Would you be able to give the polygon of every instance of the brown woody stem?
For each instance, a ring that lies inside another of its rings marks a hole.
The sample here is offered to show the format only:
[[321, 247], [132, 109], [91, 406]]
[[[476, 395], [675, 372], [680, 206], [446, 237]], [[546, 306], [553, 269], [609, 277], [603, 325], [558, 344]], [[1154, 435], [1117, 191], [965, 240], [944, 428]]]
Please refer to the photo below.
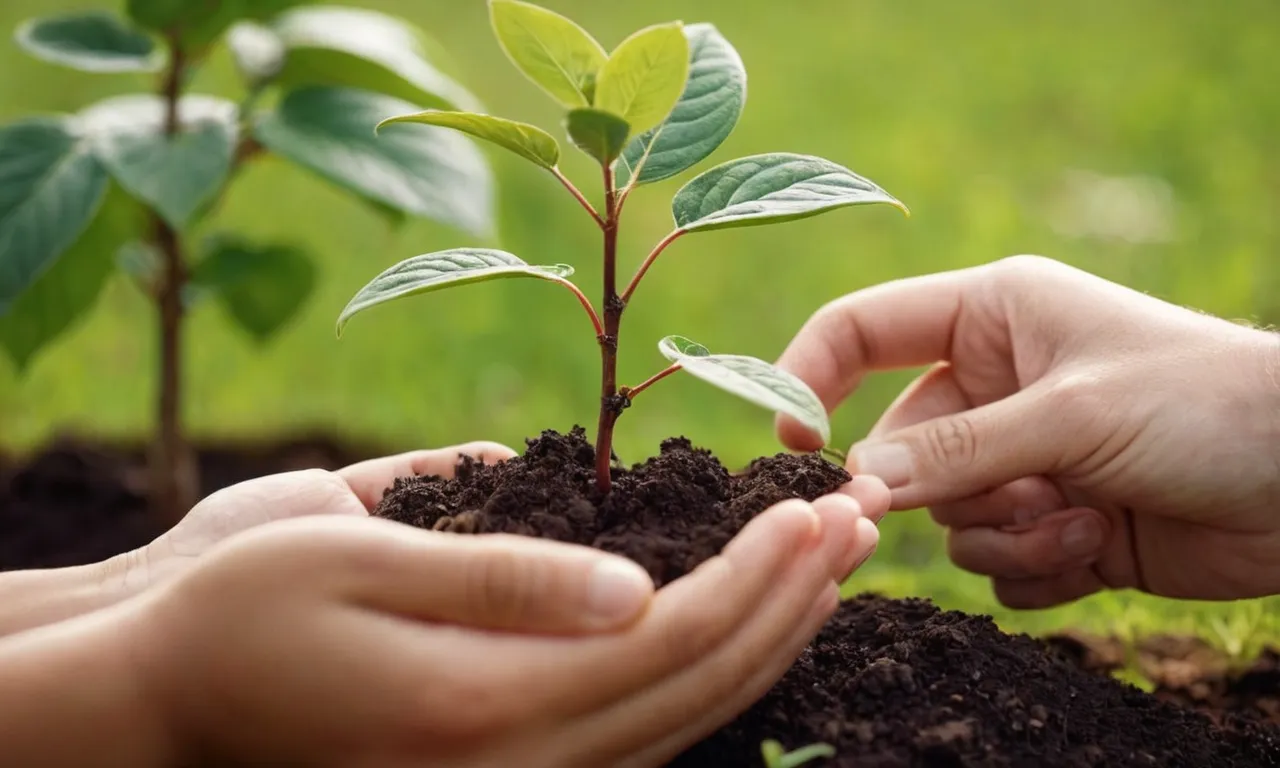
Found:
[[602, 355], [602, 390], [596, 448], [597, 489], [605, 495], [611, 490], [612, 445], [614, 425], [626, 406], [626, 399], [619, 396], [617, 388], [617, 361], [619, 326], [625, 302], [618, 296], [616, 282], [616, 269], [618, 222], [617, 192], [612, 168], [605, 164], [603, 172], [605, 192], [605, 214], [603, 226], [604, 242], [604, 331], [599, 338]]

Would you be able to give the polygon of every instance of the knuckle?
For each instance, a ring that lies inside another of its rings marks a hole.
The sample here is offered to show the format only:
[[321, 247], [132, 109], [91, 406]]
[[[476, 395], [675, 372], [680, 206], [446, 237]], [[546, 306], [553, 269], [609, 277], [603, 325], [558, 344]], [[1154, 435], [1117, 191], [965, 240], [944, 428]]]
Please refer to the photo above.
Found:
[[1007, 257], [994, 262], [992, 266], [994, 272], [999, 279], [1021, 282], [1031, 279], [1041, 279], [1046, 275], [1057, 271], [1062, 265], [1054, 260], [1040, 255], [1020, 254]]
[[465, 588], [469, 603], [483, 616], [493, 623], [505, 626], [517, 624], [533, 612], [536, 593], [541, 586], [538, 571], [531, 560], [506, 549], [498, 549], [472, 559], [468, 569]]
[[976, 429], [972, 418], [966, 414], [957, 415], [936, 421], [923, 431], [922, 450], [925, 459], [936, 467], [965, 468], [976, 462], [978, 448], [977, 444]]
[[1058, 414], [1061, 419], [1069, 424], [1076, 424], [1094, 418], [1110, 409], [1111, 403], [1105, 392], [1105, 383], [1098, 375], [1084, 373], [1073, 373], [1062, 377], [1051, 384], [1044, 400], [1049, 412]]

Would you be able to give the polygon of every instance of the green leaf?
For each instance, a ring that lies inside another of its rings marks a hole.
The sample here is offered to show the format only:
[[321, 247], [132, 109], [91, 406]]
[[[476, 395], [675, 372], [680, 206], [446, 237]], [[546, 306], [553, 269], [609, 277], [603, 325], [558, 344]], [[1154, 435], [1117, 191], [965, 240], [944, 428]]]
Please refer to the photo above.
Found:
[[907, 213], [907, 207], [872, 182], [835, 163], [816, 157], [785, 153], [777, 153], [743, 158], [720, 165], [693, 179], [678, 192], [673, 201], [673, 214], [678, 227], [686, 231], [707, 230], [760, 225], [802, 219], [847, 206], [882, 203], [892, 205]]
[[226, 40], [238, 70], [244, 80], [254, 87], [260, 87], [277, 78], [283, 70], [286, 54], [285, 43], [273, 29], [257, 22], [245, 21], [236, 24], [228, 31]]
[[96, 156], [126, 190], [155, 209], [175, 229], [183, 229], [201, 209], [215, 198], [228, 177], [239, 136], [236, 104], [212, 96], [192, 95], [183, 97], [178, 106], [180, 132], [172, 137], [165, 134], [166, 107], [159, 97], [148, 95], [129, 95], [105, 100], [82, 111], [76, 120], [88, 137]]
[[712, 24], [694, 24], [683, 28], [690, 45], [690, 72], [683, 93], [672, 112], [661, 125], [637, 137], [628, 145], [616, 169], [618, 185], [653, 183], [672, 177], [692, 167], [712, 154], [733, 131], [744, 109], [747, 90], [746, 70], [738, 53]]
[[569, 265], [531, 266], [511, 253], [490, 249], [461, 248], [418, 256], [404, 261], [383, 272], [357, 293], [342, 312], [337, 322], [337, 332], [339, 336], [352, 316], [372, 307], [401, 298], [460, 285], [497, 279], [524, 277], [563, 283], [575, 272]]
[[117, 16], [103, 12], [83, 12], [26, 21], [19, 26], [15, 34], [17, 44], [37, 59], [83, 71], [105, 73], [156, 71], [162, 65], [164, 57], [150, 37], [129, 26]]
[[282, 14], [272, 22], [271, 27], [286, 48], [284, 66], [278, 77], [279, 83], [290, 88], [318, 85], [343, 86], [371, 90], [424, 106], [475, 111], [481, 109], [478, 100], [468, 91], [433, 65], [426, 57], [427, 42], [423, 32], [401, 19], [371, 10], [333, 6], [298, 7]]
[[757, 405], [790, 416], [819, 434], [824, 445], [831, 440], [829, 420], [823, 404], [809, 386], [797, 377], [759, 359], [733, 355], [713, 355], [703, 346], [681, 336], [670, 336], [659, 342], [659, 350], [670, 361], [681, 364], [685, 371], [709, 383]]
[[0, 343], [20, 372], [26, 370], [39, 351], [74, 327], [94, 306], [115, 265], [113, 254], [119, 247], [142, 231], [144, 222], [141, 208], [120, 189], [113, 187], [107, 192], [97, 215], [72, 246], [23, 293], [0, 319]]
[[414, 123], [450, 128], [499, 145], [546, 169], [554, 169], [559, 162], [560, 150], [558, 143], [550, 134], [535, 126], [502, 118], [476, 113], [429, 110], [422, 112], [390, 118], [381, 122], [377, 127], [378, 132], [387, 124], [402, 123]]
[[609, 165], [618, 157], [625, 145], [631, 129], [628, 123], [618, 116], [592, 108], [580, 108], [569, 111], [566, 120], [566, 127], [569, 137], [577, 147], [604, 165]]
[[0, 128], [0, 316], [4, 315], [12, 302], [46, 272], [79, 237], [95, 216], [107, 187], [108, 177], [68, 120], [37, 118]]
[[596, 87], [595, 108], [620, 116], [628, 122], [635, 133], [640, 134], [657, 126], [669, 116], [684, 91], [690, 69], [690, 47], [680, 22], [647, 27], [627, 38], [612, 52], [600, 72]]
[[216, 296], [232, 319], [259, 343], [265, 342], [284, 327], [302, 309], [317, 283], [317, 271], [314, 263], [306, 254], [294, 248], [280, 245], [258, 245], [235, 238], [218, 238], [211, 251], [198, 265], [192, 275], [192, 286], [202, 294]]
[[198, 58], [235, 23], [242, 20], [259, 20], [268, 19], [291, 7], [308, 3], [313, 0], [127, 0], [126, 8], [130, 18], [140, 25], [153, 31], [177, 37], [190, 57]]
[[500, 46], [515, 66], [530, 80], [567, 108], [591, 106], [598, 73], [608, 58], [604, 49], [593, 37], [574, 22], [545, 8], [517, 0], [490, 0], [491, 22]]
[[477, 147], [466, 138], [445, 128], [406, 124], [389, 125], [377, 136], [372, 129], [388, 117], [417, 111], [416, 106], [391, 97], [355, 89], [316, 87], [292, 92], [273, 111], [261, 117], [255, 128], [255, 137], [271, 151], [309, 169], [327, 179], [362, 196], [393, 209], [454, 225], [479, 236], [489, 236], [493, 227], [493, 183], [488, 165]]

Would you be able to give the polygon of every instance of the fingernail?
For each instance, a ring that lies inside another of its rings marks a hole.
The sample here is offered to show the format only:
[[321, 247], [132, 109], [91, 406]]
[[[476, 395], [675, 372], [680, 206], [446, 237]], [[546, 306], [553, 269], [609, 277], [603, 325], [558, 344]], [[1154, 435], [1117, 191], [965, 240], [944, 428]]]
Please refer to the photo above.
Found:
[[640, 566], [629, 561], [611, 558], [603, 560], [594, 567], [590, 576], [587, 599], [589, 611], [597, 618], [609, 622], [620, 622], [631, 618], [641, 611], [652, 595], [653, 585], [651, 578]]
[[1084, 516], [1070, 522], [1064, 527], [1061, 533], [1061, 543], [1065, 552], [1073, 558], [1082, 558], [1096, 554], [1102, 545], [1103, 532], [1096, 519], [1091, 516]]
[[899, 443], [868, 443], [855, 446], [852, 452], [855, 466], [858, 473], [877, 477], [891, 489], [896, 489], [910, 483], [913, 466], [912, 455], [907, 445]]

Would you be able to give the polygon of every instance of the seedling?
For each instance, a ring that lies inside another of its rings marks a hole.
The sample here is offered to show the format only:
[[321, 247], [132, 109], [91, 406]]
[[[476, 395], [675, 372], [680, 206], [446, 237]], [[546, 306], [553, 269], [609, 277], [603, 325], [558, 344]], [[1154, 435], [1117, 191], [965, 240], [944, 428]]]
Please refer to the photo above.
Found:
[[[491, 229], [491, 178], [482, 154], [462, 137], [419, 130], [409, 140], [374, 142], [368, 128], [385, 116], [428, 106], [475, 109], [476, 99], [428, 61], [423, 33], [398, 19], [365, 10], [328, 6], [297, 7], [306, 0], [129, 0], [123, 16], [95, 10], [24, 22], [14, 36], [20, 47], [41, 61], [93, 73], [158, 75], [158, 91], [108, 99], [73, 115], [39, 116], [0, 128], [0, 344], [22, 372], [40, 349], [87, 315], [116, 265], [132, 276], [156, 308], [158, 360], [150, 494], [159, 514], [171, 523], [195, 501], [196, 477], [183, 426], [183, 367], [185, 319], [202, 299], [215, 297], [232, 320], [254, 339], [263, 342], [285, 326], [304, 304], [316, 279], [311, 259], [291, 245], [224, 235], [194, 240], [242, 167], [267, 152], [289, 160], [371, 202], [380, 211], [434, 218], [480, 235]], [[192, 76], [220, 43], [229, 46], [245, 84], [241, 101], [187, 92]], [[280, 97], [268, 110], [256, 107], [270, 95]]]
[[566, 110], [563, 126], [571, 143], [600, 164], [604, 206], [597, 210], [559, 168], [560, 146], [552, 135], [539, 127], [485, 114], [435, 110], [397, 116], [379, 123], [378, 131], [409, 122], [452, 129], [494, 143], [517, 154], [551, 174], [585, 210], [603, 234], [603, 294], [598, 308], [570, 278], [574, 268], [563, 264], [533, 266], [511, 253], [489, 249], [458, 249], [416, 256], [389, 268], [358, 292], [338, 317], [338, 335], [355, 314], [396, 299], [463, 284], [503, 278], [535, 278], [560, 285], [573, 293], [585, 310], [601, 350], [601, 395], [596, 439], [597, 485], [602, 494], [610, 491], [613, 432], [619, 416], [649, 387], [680, 369], [760, 406], [790, 415], [829, 442], [830, 429], [825, 409], [812, 390], [797, 378], [753, 357], [717, 354], [682, 336], [668, 336], [657, 345], [671, 365], [637, 386], [619, 386], [617, 371], [621, 321], [646, 274], [665, 250], [684, 237], [725, 229], [797, 220], [847, 206], [882, 203], [907, 211], [905, 206], [874, 183], [827, 159], [795, 154], [764, 154], [733, 160], [697, 176], [676, 193], [672, 205], [675, 228], [659, 241], [625, 285], [618, 283], [618, 229], [627, 199], [638, 187], [675, 176], [707, 158], [733, 130], [746, 102], [746, 72], [738, 53], [713, 25], [674, 22], [645, 27], [625, 39], [609, 53], [579, 25], [549, 10], [517, 0], [489, 0], [490, 17], [499, 45], [516, 68]]
[[774, 740], [767, 740], [761, 744], [762, 754], [766, 768], [797, 768], [818, 759], [825, 758], [833, 758], [836, 754], [834, 748], [827, 744], [822, 743], [810, 745], [788, 753], [780, 743]]

